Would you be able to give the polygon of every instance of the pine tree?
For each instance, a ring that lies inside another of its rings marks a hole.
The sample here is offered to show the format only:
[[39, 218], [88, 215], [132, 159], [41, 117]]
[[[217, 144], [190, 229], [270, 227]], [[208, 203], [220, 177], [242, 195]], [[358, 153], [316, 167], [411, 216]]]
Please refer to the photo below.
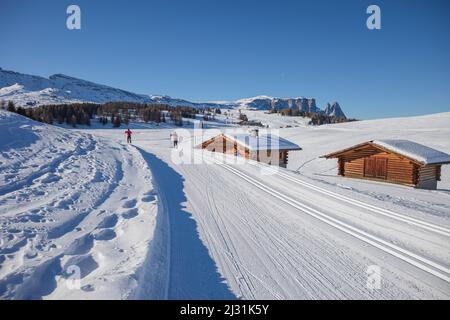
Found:
[[12, 112], [16, 113], [14, 112], [16, 112], [16, 108], [13, 101], [10, 101], [8, 102], [7, 111]]
[[70, 118], [70, 125], [75, 128], [77, 123], [77, 119], [75, 115], [71, 115], [73, 116]]
[[115, 117], [113, 124], [114, 127], [117, 128], [121, 126], [121, 120], [120, 116], [116, 116], [118, 117]]
[[20, 115], [25, 116], [26, 116], [26, 112], [24, 108], [22, 107], [18, 107], [16, 112]]

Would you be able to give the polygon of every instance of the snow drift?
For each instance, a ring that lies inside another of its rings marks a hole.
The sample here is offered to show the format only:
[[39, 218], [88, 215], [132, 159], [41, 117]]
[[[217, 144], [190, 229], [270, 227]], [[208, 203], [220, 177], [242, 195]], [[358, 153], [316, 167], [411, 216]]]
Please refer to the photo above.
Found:
[[[117, 299], [134, 297], [139, 288], [139, 278], [143, 276], [141, 267], [150, 254], [149, 248], [156, 237], [157, 197], [152, 186], [152, 177], [148, 165], [136, 149], [87, 134], [46, 125], [0, 110], [0, 223], [0, 297], [4, 299], [83, 298], [113, 298]], [[79, 277], [80, 288], [73, 290], [73, 277]]]

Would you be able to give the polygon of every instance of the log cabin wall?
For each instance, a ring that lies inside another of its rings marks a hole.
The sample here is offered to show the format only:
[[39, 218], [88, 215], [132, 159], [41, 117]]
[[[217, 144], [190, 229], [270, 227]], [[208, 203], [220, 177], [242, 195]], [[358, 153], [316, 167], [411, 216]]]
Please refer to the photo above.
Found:
[[249, 160], [250, 154], [249, 149], [245, 147], [228, 138], [224, 136], [218, 136], [216, 137], [204, 142], [201, 148], [213, 152], [217, 152], [229, 154], [238, 155], [244, 157]]
[[234, 144], [225, 137], [223, 136], [219, 136], [214, 138], [203, 143], [202, 148], [208, 150], [208, 151], [226, 153], [233, 153]]
[[[356, 151], [340, 158], [343, 163], [342, 169], [339, 171], [343, 171], [342, 175], [349, 177], [380, 180], [408, 185], [416, 185], [415, 181], [417, 180], [415, 166], [410, 160], [391, 153], [381, 152], [377, 149], [372, 150], [369, 148], [365, 148], [359, 153]], [[378, 158], [381, 160], [387, 161], [385, 171], [384, 177], [378, 176], [368, 176], [366, 166], [371, 162], [366, 159], [375, 159]]]
[[437, 182], [440, 178], [438, 175], [440, 170], [440, 166], [432, 165], [427, 165], [420, 167], [418, 171], [418, 177], [417, 186], [418, 188], [435, 190], [437, 187]]
[[286, 167], [287, 163], [287, 159], [288, 151], [270, 150], [262, 150], [255, 153], [256, 157], [251, 158], [260, 162], [272, 165], [276, 165], [282, 167]]
[[279, 152], [280, 166], [285, 167], [287, 167], [288, 159], [288, 151], [282, 151], [280, 153]]
[[278, 165], [282, 167], [286, 167], [288, 160], [288, 150], [270, 150], [250, 151], [249, 148], [229, 138], [224, 135], [220, 135], [210, 139], [206, 141], [201, 144], [201, 148], [207, 150], [211, 152], [218, 152], [222, 153], [231, 154], [253, 160], [262, 162], [273, 165]]
[[235, 154], [242, 157], [247, 158], [245, 159], [250, 159], [251, 154], [248, 148], [246, 148], [243, 146], [239, 144], [236, 144], [236, 152]]

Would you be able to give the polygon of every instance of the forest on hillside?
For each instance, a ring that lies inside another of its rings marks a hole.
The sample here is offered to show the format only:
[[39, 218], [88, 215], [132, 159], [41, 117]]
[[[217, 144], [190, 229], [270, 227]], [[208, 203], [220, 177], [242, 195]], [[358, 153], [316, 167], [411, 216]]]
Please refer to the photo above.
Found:
[[169, 121], [178, 126], [183, 126], [183, 118], [196, 119], [198, 114], [203, 114], [207, 119], [211, 114], [220, 113], [220, 110], [208, 108], [195, 108], [187, 106], [178, 106], [174, 107], [166, 104], [145, 104], [126, 102], [111, 102], [103, 104], [87, 103], [81, 103], [54, 105], [44, 105], [33, 108], [16, 107], [10, 100], [7, 104], [3, 102], [0, 108], [22, 115], [37, 121], [52, 124], [66, 124], [75, 127], [78, 125], [85, 125], [90, 126], [93, 118], [105, 126], [109, 124], [115, 127], [120, 127], [123, 125], [127, 125], [132, 121], [138, 121], [158, 123], [164, 123]]

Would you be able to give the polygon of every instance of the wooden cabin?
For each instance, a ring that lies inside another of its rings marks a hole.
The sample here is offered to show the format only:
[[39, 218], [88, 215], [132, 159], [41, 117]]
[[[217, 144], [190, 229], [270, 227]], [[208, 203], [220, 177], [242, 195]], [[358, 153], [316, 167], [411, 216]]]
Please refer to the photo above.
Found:
[[441, 165], [450, 163], [450, 155], [444, 153], [426, 146], [407, 140], [378, 140], [367, 142], [353, 146], [349, 148], [322, 156], [327, 159], [334, 158], [338, 158], [338, 174], [347, 177], [382, 181], [411, 186], [422, 189], [435, 190], [441, 177]]
[[242, 157], [273, 165], [277, 165], [281, 167], [286, 167], [288, 162], [288, 151], [301, 150], [299, 146], [280, 137], [273, 135], [259, 135], [257, 132], [252, 134], [221, 134], [205, 141], [201, 144], [200, 148], [213, 152], [218, 152]]

